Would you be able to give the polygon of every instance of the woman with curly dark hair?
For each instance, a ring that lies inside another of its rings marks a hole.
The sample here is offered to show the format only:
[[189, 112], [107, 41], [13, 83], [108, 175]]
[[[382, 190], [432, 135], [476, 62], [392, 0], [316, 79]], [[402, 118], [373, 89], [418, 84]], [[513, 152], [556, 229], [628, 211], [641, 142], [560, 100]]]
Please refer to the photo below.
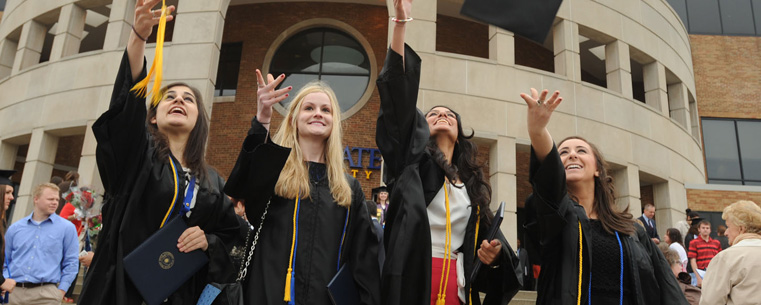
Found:
[[[494, 240], [486, 240], [486, 235], [493, 216], [489, 207], [491, 200], [491, 188], [480, 165], [476, 160], [477, 148], [464, 131], [461, 116], [447, 106], [435, 106], [424, 114], [416, 109], [420, 72], [420, 59], [414, 51], [404, 44], [404, 24], [410, 20], [411, 0], [394, 0], [394, 35], [383, 69], [377, 83], [381, 98], [381, 108], [378, 120], [376, 141], [384, 157], [392, 203], [386, 216], [385, 240], [387, 252], [382, 281], [382, 304], [481, 304], [480, 292], [486, 292], [485, 304], [506, 304], [521, 286], [514, 270], [518, 260], [500, 232]], [[476, 259], [483, 263], [475, 282], [465, 280], [476, 266]]]
[[661, 252], [649, 237], [642, 226], [636, 225], [627, 207], [622, 209], [616, 205], [613, 180], [608, 171], [608, 165], [599, 150], [590, 142], [580, 137], [570, 137], [560, 141], [557, 147], [546, 127], [554, 110], [562, 101], [558, 91], [548, 97], [548, 91], [544, 90], [541, 94], [532, 88], [531, 95], [521, 94], [528, 107], [527, 123], [531, 144], [530, 180], [534, 191], [526, 203], [526, 230], [531, 247], [528, 251], [537, 251], [542, 265], [537, 287], [538, 296], [537, 304], [688, 304]]

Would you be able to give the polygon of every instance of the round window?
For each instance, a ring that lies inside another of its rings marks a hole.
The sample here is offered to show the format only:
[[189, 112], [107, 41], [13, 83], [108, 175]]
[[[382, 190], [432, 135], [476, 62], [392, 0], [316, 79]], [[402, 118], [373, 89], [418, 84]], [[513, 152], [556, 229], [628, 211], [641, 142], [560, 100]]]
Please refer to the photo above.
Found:
[[335, 91], [342, 113], [346, 112], [361, 101], [367, 90], [371, 77], [371, 67], [369, 58], [363, 46], [353, 37], [336, 29], [328, 28], [313, 28], [299, 32], [283, 42], [275, 52], [270, 63], [269, 72], [273, 75], [286, 74], [286, 79], [279, 87], [293, 86], [294, 92], [290, 97], [280, 103], [283, 107], [287, 108], [296, 92], [310, 81], [318, 79], [328, 84]]

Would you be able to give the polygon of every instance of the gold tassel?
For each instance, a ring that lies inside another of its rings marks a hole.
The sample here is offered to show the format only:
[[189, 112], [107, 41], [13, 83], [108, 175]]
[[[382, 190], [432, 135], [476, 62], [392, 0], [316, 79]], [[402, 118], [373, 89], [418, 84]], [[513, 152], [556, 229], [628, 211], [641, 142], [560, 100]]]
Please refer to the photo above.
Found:
[[165, 36], [167, 12], [167, 7], [164, 0], [162, 0], [161, 14], [158, 27], [156, 43], [154, 60], [150, 69], [146, 77], [135, 85], [131, 90], [139, 97], [146, 97], [146, 90], [152, 75], [156, 75], [153, 86], [151, 90], [151, 106], [153, 107], [157, 106], [161, 99], [159, 92], [161, 88], [163, 64], [163, 47]]
[[292, 269], [290, 268], [288, 268], [288, 272], [287, 274], [285, 286], [285, 290], [284, 301], [287, 302], [291, 301], [291, 289]]

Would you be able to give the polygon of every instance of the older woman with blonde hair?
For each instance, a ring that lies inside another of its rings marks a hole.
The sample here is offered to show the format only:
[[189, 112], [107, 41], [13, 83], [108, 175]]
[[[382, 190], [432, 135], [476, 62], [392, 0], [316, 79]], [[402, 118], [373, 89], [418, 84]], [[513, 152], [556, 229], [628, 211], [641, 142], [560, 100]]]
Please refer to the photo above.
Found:
[[758, 304], [758, 292], [761, 286], [761, 262], [757, 257], [761, 251], [761, 209], [755, 202], [742, 200], [734, 203], [726, 207], [723, 211], [722, 219], [726, 221], [727, 228], [726, 233], [731, 246], [714, 257], [709, 264], [703, 283], [703, 293], [701, 299], [701, 304]]
[[250, 275], [245, 291], [246, 304], [332, 304], [326, 287], [342, 266], [346, 265], [354, 280], [360, 300], [357, 304], [379, 304], [380, 277], [377, 256], [378, 241], [366, 210], [365, 197], [358, 181], [345, 173], [341, 123], [341, 111], [335, 95], [329, 86], [321, 82], [309, 82], [294, 96], [273, 140], [269, 136], [273, 105], [287, 98], [292, 87], [275, 89], [286, 78], [283, 74], [275, 78], [269, 75], [267, 83], [258, 69], [257, 112], [225, 189], [226, 193], [245, 202], [247, 218], [262, 230], [252, 240], [258, 243], [248, 271]]

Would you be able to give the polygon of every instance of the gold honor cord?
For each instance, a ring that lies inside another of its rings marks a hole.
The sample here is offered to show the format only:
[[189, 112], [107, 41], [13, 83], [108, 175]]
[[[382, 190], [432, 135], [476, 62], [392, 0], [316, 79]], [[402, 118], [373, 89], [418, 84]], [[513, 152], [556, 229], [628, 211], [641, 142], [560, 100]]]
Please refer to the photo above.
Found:
[[[477, 206], [477, 220], [475, 229], [474, 248], [474, 257], [477, 258], [477, 251], [478, 237], [480, 221], [480, 206]], [[470, 288], [468, 294], [469, 301], [468, 304], [473, 304], [472, 301], [472, 287], [473, 283], [470, 283]]]
[[170, 164], [173, 171], [174, 185], [174, 193], [172, 201], [168, 210], [166, 214], [161, 223], [160, 228], [162, 228], [163, 227], [172, 211], [177, 198], [178, 192], [178, 188], [177, 171], [174, 164], [173, 160], [169, 157]]
[[292, 241], [290, 253], [289, 264], [287, 271], [284, 293], [284, 302], [291, 302], [291, 284], [293, 267], [293, 263], [294, 249], [296, 244], [297, 234], [297, 221], [298, 209], [300, 202], [300, 197], [297, 197], [294, 207], [293, 216], [293, 226]]
[[[578, 289], [577, 294], [578, 292], [577, 301], [577, 305], [581, 305], [581, 298], [582, 284], [583, 262], [583, 238], [582, 229], [580, 221], [578, 222], [579, 242], [579, 262], [578, 285]], [[591, 282], [588, 284], [591, 285]]]
[[155, 75], [155, 80], [153, 84], [153, 87], [150, 92], [151, 94], [151, 106], [153, 107], [157, 106], [161, 99], [159, 93], [161, 88], [163, 64], [163, 47], [165, 38], [167, 11], [165, 0], [162, 0], [161, 16], [160, 17], [157, 34], [154, 59], [151, 67], [146, 77], [135, 85], [131, 90], [139, 97], [146, 97], [148, 84], [152, 76]]
[[451, 237], [452, 233], [451, 228], [451, 220], [449, 199], [448, 194], [447, 185], [446, 180], [444, 184], [446, 214], [445, 237], [445, 257], [443, 263], [447, 265], [442, 267], [442, 273], [440, 283], [438, 296], [437, 300], [436, 305], [445, 305], [446, 299], [446, 288], [448, 284], [448, 280], [450, 268], [451, 242]]

